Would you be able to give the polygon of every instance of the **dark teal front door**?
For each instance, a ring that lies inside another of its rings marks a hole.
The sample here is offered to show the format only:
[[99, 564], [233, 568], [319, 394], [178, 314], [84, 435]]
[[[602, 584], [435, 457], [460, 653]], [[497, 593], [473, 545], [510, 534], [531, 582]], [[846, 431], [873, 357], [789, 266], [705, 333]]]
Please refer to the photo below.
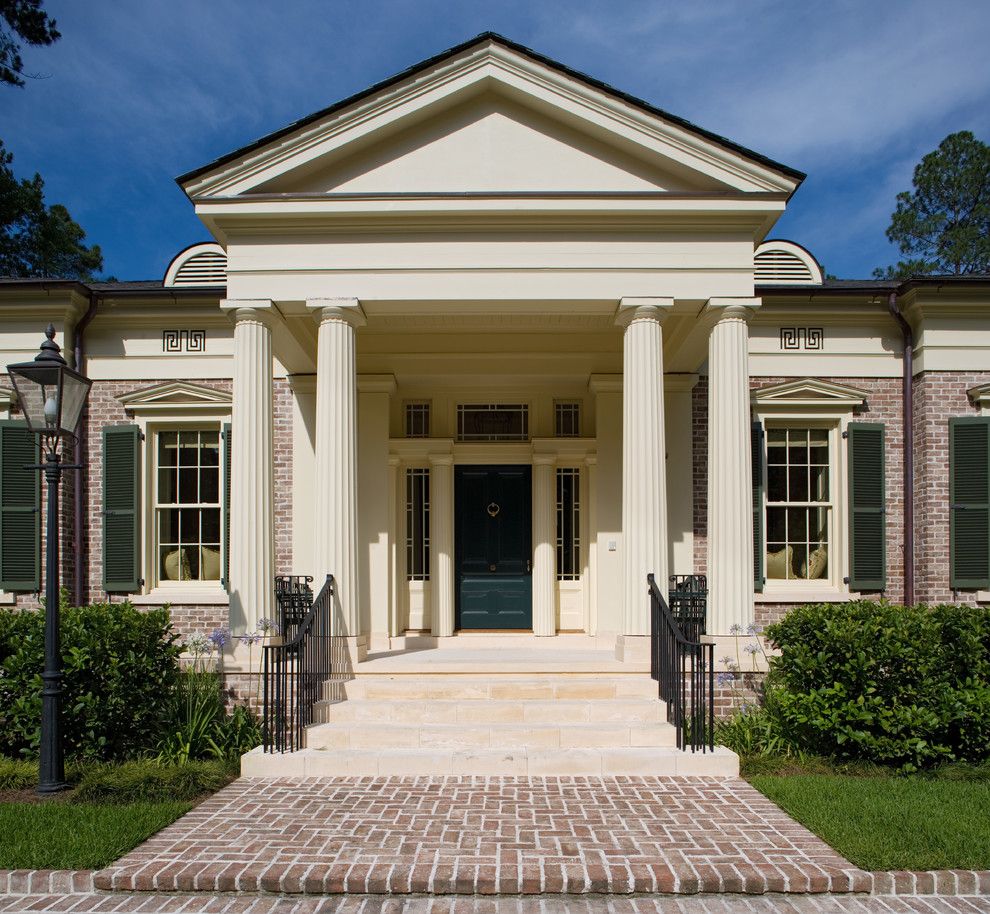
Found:
[[457, 466], [455, 470], [455, 505], [457, 628], [462, 629], [532, 629], [531, 548], [531, 466]]

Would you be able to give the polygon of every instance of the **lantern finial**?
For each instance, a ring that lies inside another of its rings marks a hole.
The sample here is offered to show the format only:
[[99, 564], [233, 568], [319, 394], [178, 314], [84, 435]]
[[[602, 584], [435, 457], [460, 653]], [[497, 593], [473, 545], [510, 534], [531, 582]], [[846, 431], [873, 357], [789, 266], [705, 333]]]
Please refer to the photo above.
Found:
[[35, 361], [49, 362], [58, 362], [62, 364], [66, 364], [61, 354], [60, 348], [54, 340], [56, 330], [53, 323], [49, 323], [45, 331], [46, 339], [40, 346], [40, 352], [35, 356]]

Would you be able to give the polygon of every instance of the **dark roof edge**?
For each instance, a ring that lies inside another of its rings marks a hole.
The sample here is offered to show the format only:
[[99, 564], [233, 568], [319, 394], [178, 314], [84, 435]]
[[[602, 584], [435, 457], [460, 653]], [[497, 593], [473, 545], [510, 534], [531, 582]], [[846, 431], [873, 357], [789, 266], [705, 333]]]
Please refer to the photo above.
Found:
[[487, 31], [413, 65], [357, 93], [291, 123], [250, 143], [197, 168], [180, 175], [175, 179], [180, 188], [186, 182], [308, 125], [343, 109], [486, 41], [493, 41], [559, 72], [583, 82], [595, 88], [722, 146], [801, 182], [807, 177], [805, 173], [785, 165], [657, 107], [636, 96], [629, 94], [580, 71], [576, 70], [492, 31]]
[[959, 285], [990, 285], [990, 274], [914, 276], [904, 280], [826, 280], [822, 285], [794, 284], [759, 284], [755, 286], [755, 294], [762, 296], [786, 295], [790, 296], [806, 294], [851, 294], [868, 292], [881, 293], [895, 292], [901, 294], [914, 288]]

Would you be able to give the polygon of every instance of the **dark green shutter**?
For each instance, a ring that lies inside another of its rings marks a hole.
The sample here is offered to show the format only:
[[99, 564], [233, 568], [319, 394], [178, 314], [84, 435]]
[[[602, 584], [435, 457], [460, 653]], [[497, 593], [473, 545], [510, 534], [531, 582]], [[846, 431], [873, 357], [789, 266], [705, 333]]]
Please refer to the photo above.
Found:
[[25, 466], [39, 463], [38, 440], [23, 421], [0, 421], [0, 589], [10, 592], [37, 592], [40, 588], [40, 471]]
[[132, 593], [140, 588], [140, 431], [136, 425], [122, 425], [103, 428], [103, 567], [104, 589], [108, 592]]
[[966, 417], [951, 419], [949, 423], [950, 499], [950, 586], [954, 589], [990, 589], [990, 418]]
[[764, 431], [761, 422], [753, 422], [751, 428], [752, 470], [753, 526], [754, 592], [762, 592], [764, 585], [764, 515], [763, 511], [764, 491]]
[[885, 429], [882, 423], [854, 423], [848, 425], [849, 521], [850, 551], [849, 558], [849, 586], [854, 591], [883, 591], [886, 586], [885, 532], [886, 528], [885, 495]]
[[223, 579], [221, 583], [226, 590], [230, 591], [229, 569], [230, 561], [230, 505], [231, 483], [231, 450], [232, 440], [230, 422], [222, 425], [222, 444], [223, 502], [222, 511], [224, 528], [223, 539], [222, 571]]

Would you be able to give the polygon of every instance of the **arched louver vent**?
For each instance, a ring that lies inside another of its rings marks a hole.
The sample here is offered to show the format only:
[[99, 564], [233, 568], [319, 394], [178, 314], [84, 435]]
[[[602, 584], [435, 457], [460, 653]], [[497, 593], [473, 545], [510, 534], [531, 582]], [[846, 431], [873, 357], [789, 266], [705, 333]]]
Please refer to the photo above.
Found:
[[798, 284], [802, 285], [821, 284], [823, 279], [821, 268], [810, 253], [799, 245], [788, 241], [768, 241], [758, 247], [754, 257], [754, 278], [756, 284]]
[[168, 269], [164, 281], [164, 286], [222, 286], [226, 284], [227, 256], [223, 249], [215, 243], [203, 243], [187, 248], [174, 258]]

